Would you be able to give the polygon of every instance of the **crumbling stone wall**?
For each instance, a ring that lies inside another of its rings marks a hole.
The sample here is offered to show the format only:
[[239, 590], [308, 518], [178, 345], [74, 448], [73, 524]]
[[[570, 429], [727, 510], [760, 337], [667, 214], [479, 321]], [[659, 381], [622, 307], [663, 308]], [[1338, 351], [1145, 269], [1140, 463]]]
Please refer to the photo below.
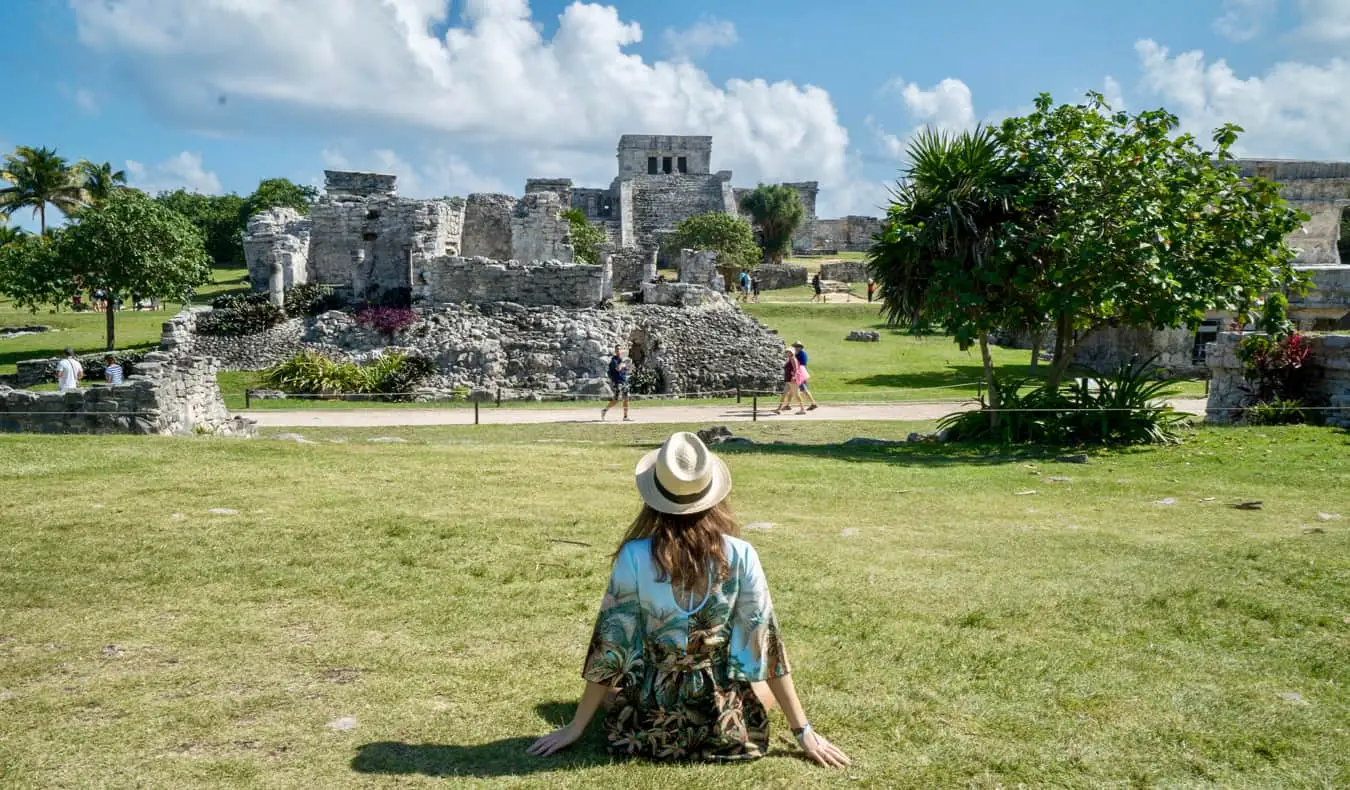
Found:
[[704, 250], [698, 251], [686, 249], [680, 251], [678, 261], [679, 283], [702, 286], [718, 293], [726, 293], [725, 280], [718, 269], [719, 256], [717, 252]]
[[569, 208], [573, 206], [573, 181], [568, 178], [531, 178], [526, 180], [525, 193], [527, 195], [545, 192], [551, 192], [559, 196], [562, 207]]
[[1303, 273], [1309, 277], [1312, 285], [1305, 294], [1289, 294], [1289, 314], [1301, 331], [1338, 329], [1350, 311], [1350, 265], [1301, 268]]
[[196, 356], [174, 356], [161, 352], [152, 352], [138, 366], [138, 374], [129, 377], [123, 385], [85, 387], [69, 392], [36, 392], [0, 387], [0, 432], [20, 433], [133, 434], [212, 434], [250, 436], [257, 432], [252, 420], [229, 417], [216, 381], [217, 365], [213, 359]]
[[395, 195], [397, 178], [393, 175], [364, 172], [325, 170], [325, 194], [333, 198], [351, 198], [390, 197]]
[[808, 281], [808, 270], [803, 266], [788, 264], [763, 264], [755, 268], [753, 274], [760, 280], [760, 290], [774, 290], [806, 285]]
[[868, 278], [867, 263], [863, 261], [831, 261], [820, 263], [819, 272], [822, 279], [843, 282], [865, 282]]
[[636, 176], [624, 182], [621, 194], [623, 221], [626, 226], [631, 222], [631, 235], [626, 227], [623, 234], [623, 246], [644, 246], [655, 247], [661, 237], [670, 233], [686, 218], [710, 212], [737, 213], [734, 204], [728, 205], [727, 197], [731, 190], [724, 194], [727, 174], [709, 175], [678, 175]]
[[[275, 208], [256, 215], [248, 221], [243, 241], [244, 252], [251, 287], [256, 292], [268, 291], [278, 284], [282, 290], [308, 282], [308, 257], [313, 220], [290, 208]], [[281, 277], [279, 284], [273, 281], [278, 273]]]
[[880, 233], [882, 222], [879, 218], [851, 215], [841, 218], [819, 219], [814, 222], [814, 238], [813, 247], [820, 250], [866, 252], [871, 248], [874, 235]]
[[809, 252], [814, 249], [815, 225], [817, 220], [816, 209], [816, 203], [819, 190], [818, 182], [814, 181], [790, 182], [783, 184], [796, 191], [805, 211], [803, 220], [794, 233], [791, 243], [792, 250], [799, 252]]
[[[1350, 335], [1310, 335], [1311, 353], [1307, 364], [1312, 368], [1309, 396], [1315, 403], [1333, 407], [1326, 415], [1327, 424], [1350, 429]], [[1207, 422], [1228, 423], [1238, 419], [1247, 396], [1243, 366], [1236, 353], [1242, 338], [1253, 333], [1222, 332], [1207, 348], [1206, 359], [1212, 377], [1207, 405]]]
[[509, 260], [512, 256], [511, 235], [512, 231], [511, 220], [515, 212], [517, 198], [503, 194], [476, 193], [468, 196], [465, 208], [463, 233], [460, 254], [464, 257], [483, 257], [495, 260]]
[[548, 261], [527, 263], [514, 261], [500, 262], [481, 258], [441, 257], [423, 261], [416, 272], [414, 291], [414, 303], [426, 306], [441, 304], [508, 302], [533, 306], [554, 305], [573, 308], [590, 308], [600, 304], [611, 292], [611, 266]]
[[646, 250], [639, 248], [621, 248], [613, 251], [610, 255], [614, 291], [631, 292], [641, 290], [643, 284], [649, 282], [657, 276], [657, 254], [655, 250]]
[[565, 205], [555, 192], [537, 192], [526, 196], [516, 203], [510, 226], [511, 242], [511, 252], [510, 259], [523, 262], [542, 261], [571, 262], [574, 258], [574, 252], [571, 242], [569, 221], [562, 215]]
[[1279, 182], [1281, 195], [1295, 207], [1309, 214], [1310, 218], [1300, 230], [1294, 232], [1288, 239], [1290, 245], [1301, 250], [1295, 260], [1297, 266], [1337, 266], [1342, 264], [1337, 247], [1342, 209], [1350, 205], [1350, 162], [1327, 162], [1292, 160], [1243, 159], [1234, 163], [1244, 177], [1261, 177]]

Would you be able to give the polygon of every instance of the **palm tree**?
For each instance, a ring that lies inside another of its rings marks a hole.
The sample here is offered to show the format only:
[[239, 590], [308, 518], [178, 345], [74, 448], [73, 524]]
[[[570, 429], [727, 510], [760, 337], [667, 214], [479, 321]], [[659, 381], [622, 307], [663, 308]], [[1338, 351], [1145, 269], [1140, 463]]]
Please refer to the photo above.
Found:
[[64, 212], [78, 209], [82, 196], [82, 188], [69, 164], [54, 149], [19, 146], [5, 157], [0, 169], [0, 179], [10, 184], [0, 189], [0, 213], [7, 217], [20, 209], [31, 208], [40, 221], [40, 232], [46, 233], [46, 208], [48, 203]]
[[99, 205], [107, 199], [115, 189], [126, 185], [128, 179], [124, 170], [113, 170], [109, 162], [97, 165], [87, 160], [81, 160], [76, 166], [77, 173], [81, 180], [82, 193], [81, 198], [82, 202], [89, 206]]
[[1021, 324], [1021, 313], [1030, 308], [1012, 284], [1017, 261], [1008, 260], [1000, 245], [1014, 228], [1017, 173], [1011, 160], [1004, 153], [992, 128], [982, 127], [955, 135], [929, 129], [920, 133], [907, 148], [908, 167], [892, 194], [892, 203], [882, 230], [870, 252], [870, 270], [879, 287], [884, 310], [891, 324], [905, 322], [913, 326], [933, 320], [946, 325], [964, 349], [978, 341], [990, 392], [990, 406], [996, 410], [1000, 400], [987, 338], [990, 330], [1005, 323]]
[[11, 227], [6, 224], [0, 226], [0, 249], [12, 243], [19, 241], [25, 234], [21, 228]]

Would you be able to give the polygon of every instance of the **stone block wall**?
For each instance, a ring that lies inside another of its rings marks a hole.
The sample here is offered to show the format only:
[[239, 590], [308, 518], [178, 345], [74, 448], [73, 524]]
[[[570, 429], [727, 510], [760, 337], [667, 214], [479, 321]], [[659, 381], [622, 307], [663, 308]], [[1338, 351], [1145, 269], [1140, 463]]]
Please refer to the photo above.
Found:
[[147, 355], [138, 367], [140, 372], [116, 387], [98, 386], [81, 388], [70, 392], [37, 392], [0, 388], [0, 432], [20, 433], [133, 434], [192, 434], [199, 433], [250, 436], [257, 432], [252, 420], [229, 417], [216, 382], [217, 366], [213, 359], [195, 356], [172, 356], [158, 351]]
[[755, 269], [753, 273], [759, 280], [761, 290], [774, 290], [806, 285], [809, 280], [807, 270], [804, 266], [786, 264], [762, 264]]
[[552, 261], [571, 262], [574, 258], [574, 252], [571, 242], [569, 221], [562, 215], [565, 205], [558, 194], [550, 192], [537, 192], [523, 197], [516, 205], [511, 218], [511, 260], [526, 262], [539, 261]]
[[363, 198], [379, 196], [389, 197], [396, 194], [396, 176], [392, 175], [363, 172], [325, 170], [325, 191], [330, 198]]
[[[1310, 397], [1319, 404], [1334, 407], [1326, 415], [1327, 424], [1350, 429], [1350, 335], [1311, 335], [1312, 348], [1309, 363], [1313, 370], [1310, 385]], [[1251, 333], [1224, 332], [1219, 334], [1215, 342], [1208, 345], [1206, 359], [1211, 375], [1207, 421], [1218, 423], [1229, 423], [1238, 419], [1247, 396], [1242, 364], [1238, 358], [1237, 351], [1241, 339]]]
[[[1136, 359], [1141, 362], [1157, 355], [1153, 364], [1170, 376], [1181, 377], [1204, 375], [1205, 366], [1194, 362], [1195, 332], [1185, 327], [1159, 330], [1131, 327], [1106, 327], [1093, 332], [1079, 345], [1074, 358], [1075, 363], [1102, 374], [1114, 371], [1123, 363]], [[1054, 339], [1052, 335], [1044, 341], [1043, 348], [1053, 348]]]
[[621, 213], [625, 225], [631, 222], [631, 236], [625, 227], [622, 246], [653, 246], [657, 238], [673, 231], [680, 222], [689, 217], [711, 212], [736, 213], [734, 205], [729, 206], [723, 188], [727, 182], [719, 175], [663, 175], [659, 176], [638, 176], [623, 182]]
[[416, 200], [390, 197], [359, 200], [322, 200], [311, 209], [312, 224], [309, 260], [311, 280], [334, 286], [337, 291], [356, 301], [376, 301], [388, 294], [409, 289], [413, 259], [457, 253], [460, 249], [464, 208], [456, 202]]
[[[243, 241], [246, 262], [251, 287], [256, 292], [270, 291], [278, 285], [283, 290], [308, 281], [308, 256], [313, 220], [289, 208], [278, 208], [262, 212], [248, 221]], [[279, 274], [279, 283], [275, 281]]]
[[700, 251], [685, 249], [680, 251], [678, 261], [679, 282], [683, 284], [699, 285], [718, 293], [724, 293], [726, 289], [724, 279], [718, 268], [719, 257], [717, 252], [704, 250]]
[[512, 256], [512, 232], [511, 221], [515, 211], [517, 199], [511, 195], [486, 193], [469, 194], [465, 204], [462, 241], [459, 255], [466, 257], [482, 257], [498, 260], [509, 260]]
[[674, 160], [685, 156], [687, 173], [691, 175], [708, 175], [711, 171], [712, 136], [649, 135], [622, 135], [618, 144], [618, 177], [622, 179], [632, 176], [649, 176], [649, 157], [656, 157], [659, 170], [664, 157], [670, 157]]
[[867, 263], [863, 261], [831, 261], [821, 263], [819, 270], [822, 279], [843, 282], [865, 282], [868, 278]]
[[467, 303], [476, 304], [507, 302], [529, 306], [553, 305], [570, 308], [588, 308], [598, 306], [612, 291], [610, 267], [554, 261], [536, 262], [499, 262], [481, 258], [443, 257], [422, 261], [414, 280], [414, 302], [420, 306]]
[[814, 247], [815, 224], [817, 219], [816, 210], [816, 203], [819, 190], [818, 182], [813, 181], [805, 182], [791, 182], [783, 184], [797, 192], [805, 211], [804, 219], [793, 236], [790, 247], [796, 252], [810, 252]]
[[1330, 323], [1334, 329], [1350, 311], [1350, 265], [1321, 267], [1300, 267], [1301, 272], [1309, 277], [1312, 285], [1306, 295], [1289, 295], [1290, 313], [1302, 331], [1308, 331], [1320, 328], [1318, 323]]
[[621, 248], [613, 251], [610, 256], [614, 290], [620, 292], [640, 291], [643, 285], [657, 276], [657, 254], [655, 250], [646, 250], [639, 248]]
[[873, 236], [880, 232], [882, 224], [880, 218], [851, 215], [843, 218], [819, 219], [814, 222], [814, 248], [831, 250], [837, 252], [849, 251], [856, 252], [866, 252], [871, 248]]
[[544, 192], [551, 192], [559, 196], [562, 206], [567, 209], [573, 205], [573, 183], [571, 179], [565, 178], [531, 178], [526, 180], [525, 191], [526, 195]]

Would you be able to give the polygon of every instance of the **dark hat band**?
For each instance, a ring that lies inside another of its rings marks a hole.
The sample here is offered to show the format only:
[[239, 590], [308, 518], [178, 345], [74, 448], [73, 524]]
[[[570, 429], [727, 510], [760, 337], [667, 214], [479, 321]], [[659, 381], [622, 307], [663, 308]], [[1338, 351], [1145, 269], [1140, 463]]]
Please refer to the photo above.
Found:
[[656, 489], [664, 498], [673, 503], [683, 505], [695, 502], [707, 495], [713, 486], [713, 482], [710, 481], [709, 484], [699, 491], [692, 494], [682, 495], [675, 494], [664, 487], [655, 473], [652, 473], [652, 479]]

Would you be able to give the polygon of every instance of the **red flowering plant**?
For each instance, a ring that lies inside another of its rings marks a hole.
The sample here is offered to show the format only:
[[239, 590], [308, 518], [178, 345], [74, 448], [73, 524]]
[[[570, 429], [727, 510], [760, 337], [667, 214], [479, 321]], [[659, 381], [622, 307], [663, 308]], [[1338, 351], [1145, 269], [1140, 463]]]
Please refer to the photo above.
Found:
[[413, 309], [405, 307], [374, 306], [365, 308], [356, 313], [355, 319], [358, 324], [375, 330], [386, 337], [390, 337], [406, 329], [418, 320], [418, 315]]
[[1256, 403], [1268, 403], [1276, 401], [1301, 402], [1305, 399], [1310, 370], [1307, 364], [1312, 349], [1310, 339], [1298, 332], [1281, 337], [1255, 335], [1243, 339], [1236, 352], [1244, 366], [1250, 394]]

